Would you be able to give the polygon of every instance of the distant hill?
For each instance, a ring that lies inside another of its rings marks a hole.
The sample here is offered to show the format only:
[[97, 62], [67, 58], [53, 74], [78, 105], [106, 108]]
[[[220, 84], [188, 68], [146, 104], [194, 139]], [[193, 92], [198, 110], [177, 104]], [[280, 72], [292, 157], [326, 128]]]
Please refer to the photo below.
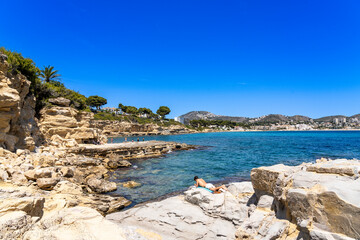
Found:
[[188, 124], [193, 120], [201, 120], [199, 119], [208, 120], [224, 120], [236, 122], [243, 122], [248, 118], [242, 117], [238, 117], [226, 116], [216, 115], [210, 112], [206, 111], [192, 111], [190, 112], [180, 116], [179, 118], [183, 118], [184, 122], [184, 124]]
[[335, 118], [347, 118], [346, 116], [342, 115], [336, 115], [332, 116], [328, 116], [316, 119], [314, 119], [314, 121], [319, 122], [330, 122], [334, 121]]
[[189, 124], [193, 120], [201, 120], [199, 119], [208, 120], [225, 120], [234, 122], [245, 123], [269, 124], [284, 123], [308, 123], [316, 121], [317, 122], [333, 122], [335, 118], [358, 118], [360, 121], [360, 114], [357, 114], [350, 117], [345, 116], [341, 115], [328, 116], [316, 119], [313, 119], [309, 117], [300, 115], [288, 116], [283, 115], [279, 114], [271, 114], [255, 118], [240, 117], [228, 116], [217, 115], [213, 113], [206, 111], [192, 111], [178, 117], [183, 119], [185, 124]]
[[295, 122], [311, 122], [313, 119], [309, 117], [300, 115], [295, 115], [291, 117], [289, 117], [289, 119], [294, 121]]
[[263, 124], [274, 123], [292, 122], [299, 123], [307, 123], [312, 121], [312, 119], [306, 116], [299, 115], [291, 116], [287, 116], [279, 114], [270, 114], [257, 118], [248, 120], [250, 121], [248, 122], [255, 122], [260, 124], [265, 123]]

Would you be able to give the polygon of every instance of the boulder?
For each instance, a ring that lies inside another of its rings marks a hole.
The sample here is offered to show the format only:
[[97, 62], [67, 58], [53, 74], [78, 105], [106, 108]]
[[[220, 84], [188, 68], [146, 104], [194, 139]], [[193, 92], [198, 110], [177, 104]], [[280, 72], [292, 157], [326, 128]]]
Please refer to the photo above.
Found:
[[36, 181], [37, 185], [40, 189], [47, 190], [52, 190], [55, 186], [57, 184], [58, 180], [53, 178], [38, 178]]
[[[272, 222], [276, 222], [281, 219], [287, 220], [288, 222], [295, 223], [298, 230], [297, 235], [305, 238], [318, 239], [337, 239], [360, 238], [360, 233], [355, 229], [360, 229], [360, 220], [354, 216], [360, 216], [360, 180], [359, 176], [360, 160], [343, 160], [345, 159], [330, 160], [322, 159], [313, 164], [309, 163], [294, 167], [279, 165], [258, 168], [251, 171], [251, 177], [258, 201], [257, 206], [259, 210], [264, 209], [268, 212], [272, 210], [274, 215]], [[254, 228], [254, 231], [246, 230], [249, 226], [243, 226], [242, 233], [249, 234], [256, 239], [261, 239], [270, 234], [266, 233], [265, 235], [256, 233], [259, 229]], [[265, 220], [259, 222], [263, 225]], [[289, 234], [284, 231], [285, 235]]]
[[83, 194], [83, 192], [82, 188], [78, 185], [68, 181], [61, 181], [57, 183], [53, 190], [58, 193], [64, 194], [68, 194], [79, 195]]
[[268, 239], [266, 240], [275, 239], [291, 239], [295, 240], [296, 238], [287, 237], [292, 235], [293, 233], [298, 234], [298, 231], [296, 231], [296, 227], [288, 221], [279, 219], [276, 218], [273, 212], [264, 211], [257, 209], [249, 216], [251, 217], [244, 219], [244, 221], [236, 231], [236, 235], [237, 239], [258, 239], [256, 240]]
[[4, 214], [16, 211], [22, 211], [24, 212], [32, 217], [39, 217], [43, 215], [43, 208], [45, 200], [44, 197], [34, 197], [34, 193], [30, 191], [25, 191], [23, 187], [18, 187], [10, 184], [6, 185], [1, 184], [0, 189], [1, 194], [0, 209], [0, 216], [4, 215]]
[[104, 179], [100, 179], [93, 177], [87, 180], [87, 182], [88, 187], [89, 187], [91, 192], [102, 193], [116, 191], [117, 188], [116, 183], [112, 182], [110, 182]]
[[67, 107], [70, 106], [70, 102], [71, 102], [70, 100], [62, 97], [57, 97], [59, 98], [50, 98], [48, 101], [53, 104], [55, 105]]
[[14, 171], [16, 172], [11, 173], [11, 179], [12, 183], [17, 184], [15, 185], [26, 186], [29, 184], [27, 179], [22, 172], [18, 171]]
[[124, 167], [129, 167], [133, 165], [128, 161], [126, 160], [122, 160], [118, 162], [118, 167], [121, 167], [119, 168]]
[[29, 170], [24, 172], [24, 176], [29, 180], [35, 181], [36, 180], [35, 175], [35, 170], [33, 169], [31, 170]]
[[72, 168], [68, 167], [62, 167], [60, 170], [61, 173], [63, 177], [65, 177], [70, 178], [74, 176], [74, 172]]
[[118, 161], [116, 160], [106, 158], [104, 161], [106, 167], [111, 169], [115, 169], [119, 167]]
[[36, 169], [34, 174], [34, 178], [36, 179], [41, 178], [51, 178], [54, 172], [54, 169], [52, 168], [39, 168], [41, 169]]
[[102, 214], [107, 214], [118, 211], [131, 204], [131, 202], [126, 199], [122, 197], [113, 197], [108, 195], [100, 194], [86, 194], [80, 186], [71, 182], [67, 181], [60, 181], [54, 188], [47, 197], [47, 200], [44, 208], [46, 211], [50, 211], [59, 210], [65, 207], [69, 207], [82, 206], [90, 207], [97, 210]]
[[31, 216], [27, 215], [24, 211], [12, 211], [14, 212], [5, 213], [4, 215], [0, 216], [0, 239], [21, 239], [22, 235], [28, 230], [30, 229], [33, 223], [32, 220]]
[[233, 224], [238, 225], [248, 216], [249, 207], [247, 206], [254, 202], [254, 198], [252, 198], [254, 193], [250, 182], [241, 182], [239, 183], [231, 183], [228, 188], [230, 190], [220, 194], [213, 194], [206, 190], [205, 189], [192, 187], [184, 193], [185, 195], [185, 200], [193, 204], [197, 205], [204, 211], [209, 215], [215, 217], [221, 217], [228, 220], [233, 222]]

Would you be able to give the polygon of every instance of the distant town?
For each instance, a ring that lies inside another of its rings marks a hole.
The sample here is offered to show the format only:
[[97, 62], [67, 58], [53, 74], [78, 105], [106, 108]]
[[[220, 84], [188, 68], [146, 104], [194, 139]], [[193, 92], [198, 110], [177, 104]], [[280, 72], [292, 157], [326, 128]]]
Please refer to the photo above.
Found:
[[338, 115], [334, 116], [329, 116], [315, 119], [305, 116], [298, 115], [292, 116], [288, 116], [277, 114], [270, 114], [256, 118], [238, 117], [216, 115], [210, 112], [204, 111], [193, 111], [175, 118], [174, 120], [184, 124], [199, 128], [200, 127], [208, 128], [212, 129], [245, 131], [246, 130], [325, 130], [329, 129], [348, 130], [353, 130], [360, 129], [360, 114], [349, 116]]

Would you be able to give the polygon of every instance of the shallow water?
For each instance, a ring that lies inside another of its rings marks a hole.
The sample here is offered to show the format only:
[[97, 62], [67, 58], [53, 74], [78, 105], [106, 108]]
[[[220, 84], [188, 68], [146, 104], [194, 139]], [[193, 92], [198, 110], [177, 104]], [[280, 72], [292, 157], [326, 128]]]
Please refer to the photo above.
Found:
[[[322, 157], [333, 158], [360, 158], [360, 131], [326, 131], [278, 132], [237, 132], [193, 134], [167, 136], [145, 136], [145, 141], [152, 140], [173, 141], [198, 145], [207, 146], [196, 150], [182, 151], [175, 151], [159, 158], [132, 160], [133, 167], [129, 169], [119, 169], [111, 174], [111, 180], [118, 182], [133, 180], [142, 184], [139, 188], [129, 189], [119, 186], [118, 190], [111, 194], [117, 194], [127, 197], [135, 204], [154, 199], [169, 193], [185, 189], [194, 183], [193, 178], [196, 175], [210, 182], [227, 182], [250, 178], [250, 170], [255, 167], [271, 165], [281, 163], [289, 165], [297, 165], [303, 162], [310, 162]], [[122, 142], [125, 138], [114, 138], [114, 142]], [[133, 138], [128, 137], [129, 142]], [[135, 142], [138, 137], [134, 137]]]

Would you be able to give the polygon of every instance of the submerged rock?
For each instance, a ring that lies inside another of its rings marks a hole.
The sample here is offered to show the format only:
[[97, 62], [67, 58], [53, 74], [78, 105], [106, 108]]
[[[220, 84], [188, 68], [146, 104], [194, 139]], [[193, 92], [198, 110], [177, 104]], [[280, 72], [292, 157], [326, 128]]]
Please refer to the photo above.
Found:
[[135, 188], [141, 186], [141, 183], [138, 183], [134, 181], [129, 181], [121, 184], [123, 185], [121, 186], [128, 188]]

